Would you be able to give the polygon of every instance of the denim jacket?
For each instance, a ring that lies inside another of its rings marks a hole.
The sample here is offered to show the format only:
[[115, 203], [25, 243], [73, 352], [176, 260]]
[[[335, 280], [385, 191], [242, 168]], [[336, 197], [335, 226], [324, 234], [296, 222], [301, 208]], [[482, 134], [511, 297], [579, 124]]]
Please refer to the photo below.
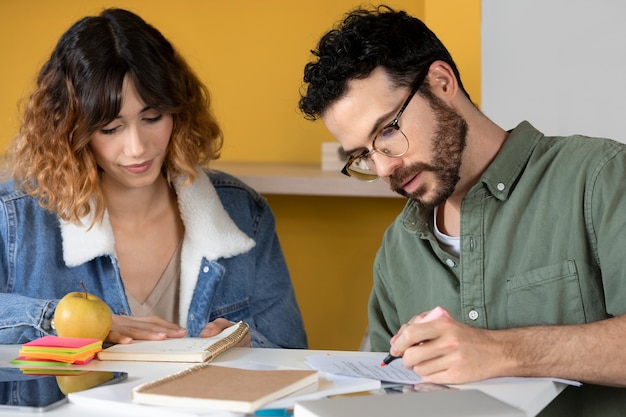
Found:
[[[186, 228], [181, 251], [180, 306], [180, 324], [187, 328], [188, 336], [196, 337], [208, 322], [221, 317], [233, 321], [244, 321], [249, 325], [253, 347], [307, 348], [307, 342], [302, 320], [288, 271], [275, 230], [275, 220], [270, 208], [261, 196], [233, 176], [215, 171], [205, 171], [188, 187], [175, 183], [181, 217]], [[57, 302], [68, 292], [81, 291], [80, 280], [84, 282], [88, 291], [103, 299], [115, 315], [130, 315], [130, 310], [115, 253], [113, 232], [106, 212], [104, 220], [90, 228], [59, 220], [57, 215], [43, 209], [34, 198], [15, 189], [13, 181], [0, 185], [0, 343], [22, 343], [54, 332], [51, 322]], [[90, 225], [92, 219], [86, 218], [81, 224]]]

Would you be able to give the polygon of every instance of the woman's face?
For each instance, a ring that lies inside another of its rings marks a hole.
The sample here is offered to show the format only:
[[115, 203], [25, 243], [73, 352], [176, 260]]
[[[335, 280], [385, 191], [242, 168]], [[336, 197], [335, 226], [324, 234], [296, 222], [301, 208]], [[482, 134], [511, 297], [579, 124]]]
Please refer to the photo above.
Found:
[[173, 119], [171, 114], [163, 113], [147, 106], [138, 94], [134, 84], [130, 78], [125, 77], [122, 89], [122, 103], [120, 112], [115, 119], [93, 134], [89, 144], [98, 165], [103, 171], [102, 183], [129, 188], [140, 188], [152, 186], [161, 176], [161, 170], [167, 151], [173, 128]]

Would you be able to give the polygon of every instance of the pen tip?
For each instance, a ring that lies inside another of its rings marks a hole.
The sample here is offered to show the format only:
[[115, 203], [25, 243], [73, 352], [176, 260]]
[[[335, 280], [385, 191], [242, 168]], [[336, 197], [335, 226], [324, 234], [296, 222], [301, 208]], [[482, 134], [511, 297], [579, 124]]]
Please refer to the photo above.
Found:
[[386, 364], [383, 360], [380, 364], [381, 368], [382, 367], [386, 366]]

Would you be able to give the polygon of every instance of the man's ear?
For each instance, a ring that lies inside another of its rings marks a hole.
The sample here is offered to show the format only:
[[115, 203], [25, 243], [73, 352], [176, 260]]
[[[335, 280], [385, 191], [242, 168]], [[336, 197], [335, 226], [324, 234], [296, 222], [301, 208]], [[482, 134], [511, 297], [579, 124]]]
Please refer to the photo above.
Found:
[[459, 88], [458, 81], [450, 65], [443, 61], [438, 60], [431, 64], [428, 75], [428, 79], [431, 92], [441, 99], [448, 103], [450, 103], [459, 92]]

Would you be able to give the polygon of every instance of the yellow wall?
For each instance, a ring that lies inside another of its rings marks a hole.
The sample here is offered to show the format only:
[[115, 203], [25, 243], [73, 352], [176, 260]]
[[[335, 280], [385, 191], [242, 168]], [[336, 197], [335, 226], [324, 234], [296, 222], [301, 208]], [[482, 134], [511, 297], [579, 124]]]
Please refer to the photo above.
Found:
[[[225, 133], [224, 161], [320, 162], [320, 142], [333, 140], [321, 123], [304, 121], [297, 109], [303, 66], [310, 58], [310, 51], [320, 36], [349, 9], [359, 5], [358, 0], [317, 0], [313, 2], [286, 0], [241, 0], [236, 2], [209, 0], [121, 0], [115, 1], [93, 0], [1, 0], [0, 6], [0, 152], [4, 151], [17, 130], [19, 114], [17, 103], [30, 92], [37, 71], [47, 58], [58, 38], [74, 21], [87, 14], [96, 14], [104, 7], [124, 7], [136, 12], [163, 32], [184, 55], [212, 92], [216, 112]], [[405, 204], [401, 199], [298, 197], [270, 195], [268, 199], [276, 215], [278, 231], [292, 276], [312, 348], [357, 349], [366, 326], [366, 306], [371, 283], [371, 264], [384, 230]], [[386, 3], [424, 19], [449, 47], [461, 71], [465, 85], [476, 102], [480, 102], [480, 0], [393, 0]]]

